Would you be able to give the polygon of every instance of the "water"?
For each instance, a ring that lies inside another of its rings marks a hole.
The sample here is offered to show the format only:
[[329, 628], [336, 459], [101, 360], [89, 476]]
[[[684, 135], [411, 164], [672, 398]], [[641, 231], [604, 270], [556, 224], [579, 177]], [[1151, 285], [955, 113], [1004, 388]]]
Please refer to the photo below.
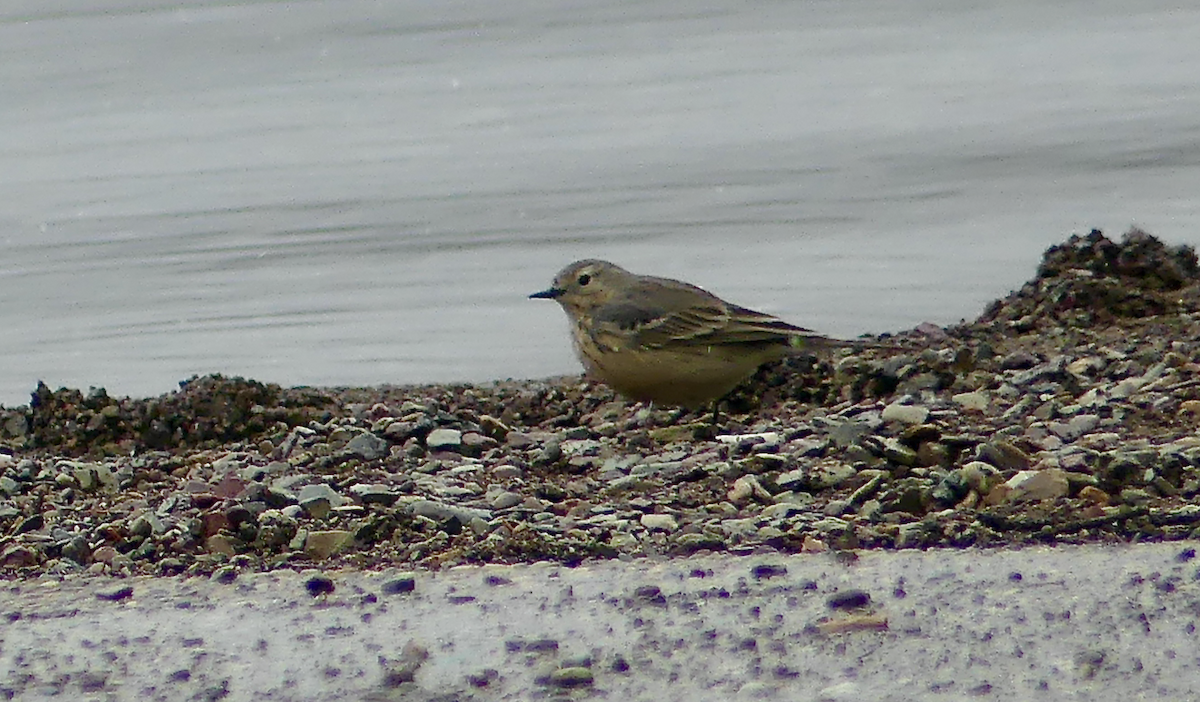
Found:
[[554, 304], [524, 299], [571, 259], [603, 256], [633, 270], [689, 279], [735, 301], [843, 337], [967, 319], [1031, 276], [1044, 247], [1096, 226], [1115, 236], [1135, 223], [1172, 243], [1200, 243], [1200, 10], [1163, 3], [829, 0], [790, 3], [370, 2], [363, 0], [171, 4], [114, 0], [8, 0], [0, 15], [0, 403], [23, 404], [36, 381], [136, 395], [159, 394], [192, 374], [218, 371], [286, 384], [379, 384], [545, 376], [576, 371], [562, 314]]

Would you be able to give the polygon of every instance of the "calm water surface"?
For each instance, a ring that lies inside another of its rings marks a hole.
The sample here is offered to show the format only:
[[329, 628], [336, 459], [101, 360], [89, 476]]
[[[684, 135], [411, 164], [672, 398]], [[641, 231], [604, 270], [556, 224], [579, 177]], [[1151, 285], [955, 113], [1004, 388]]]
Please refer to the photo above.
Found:
[[547, 376], [577, 370], [558, 307], [525, 299], [571, 259], [604, 256], [636, 271], [686, 278], [731, 299], [832, 334], [848, 336], [966, 319], [1031, 276], [1044, 247], [1095, 226], [1115, 236], [1135, 223], [1173, 243], [1200, 243], [1200, 10], [1167, 3], [829, 0], [784, 3], [378, 2], [331, 0], [221, 4], [106, 0], [7, 0], [0, 13], [0, 404], [24, 404], [36, 381], [138, 395], [162, 393], [192, 374], [218, 371], [287, 384], [373, 384]]

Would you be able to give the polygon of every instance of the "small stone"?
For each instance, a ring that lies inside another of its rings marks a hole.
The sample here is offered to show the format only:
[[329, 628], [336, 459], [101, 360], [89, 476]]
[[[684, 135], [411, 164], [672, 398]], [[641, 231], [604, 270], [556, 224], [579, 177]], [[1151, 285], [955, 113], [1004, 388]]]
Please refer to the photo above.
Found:
[[989, 408], [989, 399], [986, 393], [978, 391], [955, 394], [951, 397], [952, 401], [967, 411], [984, 412]]
[[1126, 488], [1121, 490], [1120, 494], [1120, 498], [1123, 503], [1131, 505], [1139, 505], [1151, 502], [1156, 498], [1149, 491], [1137, 488]]
[[365, 460], [376, 460], [386, 457], [389, 452], [389, 445], [386, 440], [368, 432], [363, 432], [352, 438], [345, 446], [345, 452], [361, 457]]
[[574, 688], [587, 686], [591, 686], [594, 681], [594, 674], [589, 668], [583, 667], [568, 667], [564, 668], [560, 668], [552, 672], [549, 677], [549, 683], [555, 687], [568, 688]]
[[864, 607], [870, 604], [871, 600], [869, 593], [862, 590], [854, 589], [850, 589], [833, 594], [827, 600], [827, 606], [832, 609], [854, 609]]
[[1094, 414], [1081, 414], [1071, 417], [1067, 422], [1049, 422], [1048, 427], [1053, 433], [1066, 441], [1073, 441], [1097, 428], [1101, 418]]
[[236, 550], [229, 536], [223, 533], [219, 533], [208, 537], [205, 541], [205, 549], [210, 553], [232, 556], [236, 554]]
[[997, 469], [988, 463], [980, 461], [972, 461], [964, 465], [959, 471], [968, 486], [980, 494], [986, 494], [998, 479]]
[[432, 431], [427, 435], [425, 443], [427, 448], [431, 451], [457, 451], [461, 448], [463, 435], [461, 431], [447, 428], [440, 428]]
[[920, 425], [924, 423], [928, 417], [929, 413], [929, 409], [925, 407], [917, 405], [908, 405], [897, 403], [893, 403], [886, 406], [882, 412], [882, 419], [885, 421], [893, 421], [908, 425]]
[[347, 498], [343, 497], [327, 484], [322, 484], [307, 485], [302, 488], [297, 497], [300, 506], [313, 518], [320, 519], [328, 515], [332, 508], [342, 506], [347, 502]]
[[1101, 489], [1095, 486], [1089, 485], [1081, 488], [1078, 494], [1079, 498], [1094, 505], [1105, 506], [1109, 503], [1110, 499], [1109, 495]]
[[407, 574], [396, 577], [384, 583], [381, 588], [382, 593], [388, 595], [402, 594], [411, 592], [415, 590], [415, 575]]
[[1182, 402], [1179, 407], [1179, 413], [1183, 415], [1190, 415], [1195, 416], [1200, 415], [1200, 400], [1196, 400], [1187, 400]]
[[487, 436], [498, 441], [505, 441], [507, 436], [511, 430], [511, 428], [495, 417], [486, 414], [479, 417], [479, 423], [481, 431]]
[[669, 514], [643, 514], [640, 519], [641, 525], [647, 529], [654, 531], [674, 532], [678, 527], [675, 517]]
[[37, 552], [26, 546], [18, 544], [10, 544], [0, 555], [0, 566], [15, 568], [21, 568], [30, 567], [37, 564], [38, 560], [38, 556]]
[[106, 590], [96, 593], [95, 598], [106, 601], [119, 602], [133, 597], [134, 591], [134, 587], [126, 585], [110, 590]]
[[81, 490], [88, 491], [102, 490], [111, 492], [117, 490], [118, 484], [116, 477], [107, 466], [100, 464], [78, 464], [78, 467], [74, 468], [72, 474], [77, 484]]
[[374, 484], [357, 484], [349, 487], [349, 492], [356, 496], [364, 504], [378, 504], [390, 506], [396, 503], [400, 495], [395, 491], [386, 485]]
[[323, 560], [343, 550], [353, 544], [354, 536], [352, 532], [343, 530], [326, 530], [322, 531], [310, 531], [304, 543], [304, 551], [306, 556], [313, 560]]
[[331, 594], [335, 591], [336, 587], [332, 579], [323, 575], [316, 575], [305, 581], [304, 585], [307, 592], [313, 597]]
[[767, 502], [771, 501], [771, 495], [762, 486], [754, 476], [747, 475], [741, 477], [736, 480], [728, 493], [728, 498], [731, 502], [738, 503], [744, 503], [752, 498]]
[[120, 554], [114, 547], [105, 545], [96, 549], [92, 556], [92, 561], [103, 563], [112, 563]]
[[510, 464], [502, 464], [494, 467], [490, 469], [492, 476], [499, 480], [511, 480], [521, 478], [524, 473], [521, 469]]
[[21, 489], [20, 483], [6, 475], [0, 476], [0, 492], [10, 496], [18, 494]]
[[924, 523], [920, 522], [913, 522], [899, 525], [895, 543], [896, 549], [918, 548], [925, 545], [927, 537], [927, 529]]
[[1029, 455], [1012, 443], [1003, 439], [995, 439], [979, 446], [977, 452], [978, 460], [992, 465], [1002, 470], [1026, 470], [1032, 465], [1032, 460]]
[[524, 499], [520, 494], [509, 491], [498, 493], [490, 502], [492, 508], [498, 510], [505, 510], [519, 505]]
[[1069, 484], [1065, 472], [1057, 468], [1048, 468], [1041, 470], [1021, 471], [1007, 481], [1006, 486], [1010, 489], [1006, 499], [1010, 502], [1047, 500], [1066, 496], [1069, 492]]
[[751, 567], [751, 575], [757, 580], [767, 579], [780, 576], [786, 575], [788, 571], [786, 566], [781, 564], [760, 564]]
[[236, 566], [230, 565], [226, 565], [218, 568], [211, 574], [211, 579], [222, 584], [228, 584], [234, 582], [238, 575], [238, 570]]
[[884, 438], [880, 441], [879, 452], [883, 457], [892, 462], [905, 466], [915, 466], [918, 460], [916, 451], [905, 445], [895, 438]]

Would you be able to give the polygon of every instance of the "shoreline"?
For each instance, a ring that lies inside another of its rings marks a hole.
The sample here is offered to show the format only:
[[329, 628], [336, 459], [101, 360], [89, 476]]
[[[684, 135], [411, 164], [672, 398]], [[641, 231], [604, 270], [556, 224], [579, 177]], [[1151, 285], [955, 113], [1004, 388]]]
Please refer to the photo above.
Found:
[[1200, 278], [1194, 253], [1133, 230], [1117, 243], [1096, 232], [1048, 249], [1035, 279], [990, 307], [974, 322], [943, 328], [928, 325], [884, 339], [906, 350], [865, 349], [821, 358], [794, 358], [766, 367], [729, 397], [718, 432], [709, 430], [704, 412], [688, 415], [622, 401], [604, 386], [580, 378], [367, 388], [287, 388], [236, 378], [205, 376], [182, 382], [180, 391], [142, 400], [38, 386], [28, 407], [0, 408], [0, 579], [77, 575], [199, 575], [320, 567], [436, 569], [466, 563], [582, 562], [587, 560], [705, 553], [806, 552], [1181, 539], [1191, 536], [1200, 516], [1200, 437]]

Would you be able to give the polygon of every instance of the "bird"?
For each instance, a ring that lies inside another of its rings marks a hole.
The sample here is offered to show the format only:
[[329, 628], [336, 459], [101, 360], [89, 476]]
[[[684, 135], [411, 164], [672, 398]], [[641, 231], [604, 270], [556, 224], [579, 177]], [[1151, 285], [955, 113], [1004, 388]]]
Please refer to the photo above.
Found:
[[550, 299], [558, 302], [570, 320], [574, 350], [589, 374], [631, 400], [696, 409], [713, 402], [715, 423], [720, 400], [764, 364], [794, 353], [857, 345], [853, 342], [830, 338], [770, 315], [733, 304], [695, 285], [673, 279], [636, 274], [606, 260], [586, 259], [573, 262], [557, 273], [548, 289], [528, 295], [534, 299]]

